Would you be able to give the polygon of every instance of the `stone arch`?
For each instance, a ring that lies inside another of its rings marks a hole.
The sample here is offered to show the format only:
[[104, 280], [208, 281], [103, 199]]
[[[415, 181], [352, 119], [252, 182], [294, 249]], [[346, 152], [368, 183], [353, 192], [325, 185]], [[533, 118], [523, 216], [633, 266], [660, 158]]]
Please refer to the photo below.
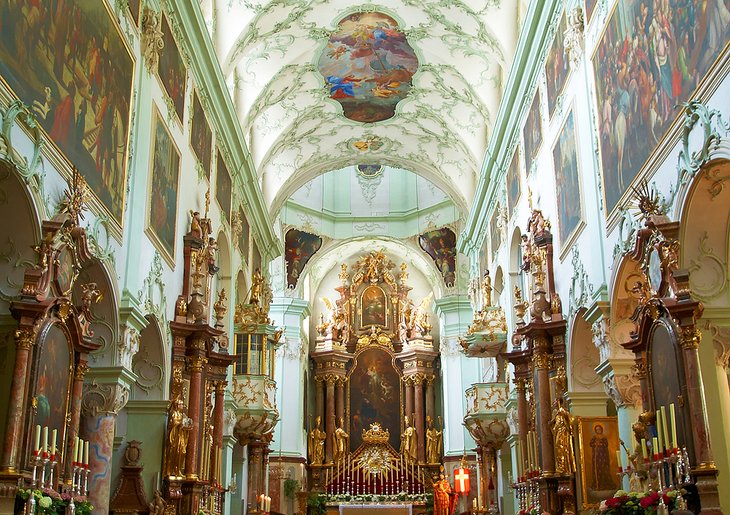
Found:
[[599, 351], [594, 344], [591, 325], [585, 318], [586, 310], [582, 307], [574, 316], [571, 322], [568, 344], [567, 376], [569, 392], [599, 392], [605, 395], [600, 377], [595, 370], [600, 361]]
[[246, 300], [245, 297], [248, 290], [247, 282], [243, 270], [239, 270], [236, 278], [235, 301], [234, 301], [236, 305], [243, 303]]
[[166, 398], [167, 382], [167, 366], [165, 333], [162, 328], [161, 323], [154, 315], [146, 315], [147, 326], [140, 332], [139, 343], [139, 350], [134, 357], [132, 363], [132, 370], [137, 377], [131, 392], [131, 400], [162, 400]]
[[637, 324], [632, 321], [631, 317], [638, 305], [638, 298], [631, 290], [632, 285], [641, 278], [641, 271], [638, 263], [625, 254], [616, 257], [613, 268], [613, 273], [610, 283], [609, 297], [611, 306], [608, 339], [600, 350], [601, 362], [619, 353], [632, 360], [634, 355], [621, 347], [621, 343], [630, 341], [630, 333], [637, 330]]
[[[503, 270], [501, 266], [498, 266], [494, 274], [493, 287], [494, 291], [493, 296], [493, 303], [497, 304], [498, 303], [501, 305], [500, 301], [505, 289], [505, 279]], [[506, 299], [507, 301], [510, 299]]]

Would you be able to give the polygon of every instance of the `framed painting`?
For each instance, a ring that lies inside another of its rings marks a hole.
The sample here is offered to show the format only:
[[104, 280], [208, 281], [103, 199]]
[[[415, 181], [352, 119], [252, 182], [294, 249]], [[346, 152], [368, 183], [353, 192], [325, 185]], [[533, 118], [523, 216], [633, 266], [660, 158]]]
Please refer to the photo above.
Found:
[[285, 239], [285, 253], [287, 276], [287, 288], [295, 288], [302, 271], [310, 259], [322, 246], [322, 238], [316, 235], [294, 229], [290, 229], [286, 232]]
[[582, 206], [578, 158], [574, 120], [574, 113], [571, 109], [560, 132], [553, 149], [553, 160], [555, 175], [557, 206], [558, 230], [561, 252], [568, 247], [582, 222]]
[[72, 347], [69, 341], [69, 336], [61, 323], [54, 323], [47, 326], [39, 341], [40, 355], [36, 365], [35, 394], [37, 405], [33, 419], [33, 425], [48, 426], [50, 435], [53, 429], [58, 429], [57, 445], [64, 450], [66, 420], [68, 412], [72, 377], [73, 358]]
[[141, 0], [127, 0], [127, 6], [133, 22], [135, 26], [139, 26], [140, 15], [141, 5]]
[[578, 438], [579, 462], [581, 478], [580, 489], [583, 509], [596, 508], [602, 500], [612, 497], [621, 486], [617, 474], [618, 466], [616, 455], [616, 451], [620, 449], [617, 417], [576, 417], [576, 426]]
[[499, 226], [499, 214], [501, 207], [498, 203], [491, 215], [490, 220], [489, 228], [490, 232], [490, 245], [492, 257], [496, 254], [502, 242], [502, 232]]
[[336, 30], [330, 37], [319, 58], [318, 69], [325, 79], [330, 98], [341, 104], [345, 118], [364, 123], [383, 121], [394, 116], [397, 104], [407, 96], [412, 87], [412, 78], [418, 68], [419, 62], [415, 52], [395, 20], [386, 14], [375, 12], [357, 12], [347, 16], [340, 21]]
[[419, 235], [419, 245], [433, 260], [443, 279], [447, 287], [454, 286], [456, 275], [456, 235], [450, 228], [441, 228]]
[[242, 207], [239, 207], [238, 211], [241, 222], [241, 231], [238, 243], [238, 246], [242, 256], [243, 260], [248, 263], [249, 259], [249, 248], [250, 226], [246, 215]]
[[217, 164], [216, 168], [217, 172], [216, 185], [216, 197], [226, 220], [230, 220], [231, 213], [232, 193], [232, 184], [231, 177], [228, 170], [222, 155], [220, 151], [217, 152]]
[[521, 194], [521, 176], [519, 166], [519, 153], [516, 149], [507, 171], [506, 180], [507, 206], [508, 212], [508, 216], [510, 216], [516, 207]]
[[542, 141], [542, 131], [540, 109], [540, 97], [539, 88], [537, 88], [536, 93], [527, 116], [526, 122], [523, 131], [524, 147], [525, 165], [527, 173], [531, 173], [533, 164]]
[[173, 267], [175, 262], [176, 226], [180, 170], [180, 154], [157, 109], [155, 109], [153, 120], [152, 160], [149, 184], [149, 206], [147, 214], [147, 225], [146, 232], [168, 263]]
[[190, 144], [200, 164], [205, 172], [208, 181], [210, 181], [212, 152], [212, 132], [203, 109], [198, 93], [194, 89], [192, 97], [192, 119], [190, 137]]
[[187, 81], [187, 70], [184, 63], [181, 52], [175, 40], [166, 16], [162, 16], [162, 34], [164, 46], [159, 58], [158, 71], [158, 75], [163, 86], [167, 94], [171, 100], [178, 118], [182, 122], [184, 114], [185, 98], [185, 89]]
[[546, 93], [548, 109], [548, 117], [551, 118], [558, 98], [564, 89], [570, 70], [569, 62], [566, 55], [564, 41], [564, 35], [567, 29], [567, 20], [565, 12], [562, 13], [551, 47], [546, 60], [545, 70], [546, 74]]
[[364, 328], [372, 326], [376, 326], [385, 327], [387, 323], [387, 302], [385, 293], [380, 287], [372, 285], [364, 289], [361, 298], [361, 322], [360, 327]]
[[389, 431], [390, 437], [389, 443], [397, 448], [400, 434], [401, 391], [400, 380], [400, 375], [393, 364], [393, 359], [390, 353], [382, 348], [370, 347], [364, 349], [356, 355], [354, 365], [349, 375], [348, 388], [350, 423], [350, 450], [355, 451], [362, 443], [362, 432], [369, 429], [371, 423], [379, 422], [384, 430]]
[[43, 2], [0, 2], [0, 75], [17, 97], [31, 108], [40, 126], [70, 163], [81, 173], [91, 190], [117, 227], [122, 228], [129, 142], [132, 88], [135, 75], [134, 59], [106, 1], [54, 1], [55, 9]]
[[598, 0], [585, 0], [585, 25], [587, 26], [590, 22], [592, 18], [592, 15], [595, 10]]
[[667, 0], [663, 2], [647, 2], [643, 0], [619, 0], [610, 15], [592, 58], [595, 78], [599, 128], [599, 145], [603, 175], [606, 212], [610, 214], [629, 190], [644, 166], [681, 112], [676, 106], [690, 99], [700, 83], [728, 44], [730, 17], [727, 0]]

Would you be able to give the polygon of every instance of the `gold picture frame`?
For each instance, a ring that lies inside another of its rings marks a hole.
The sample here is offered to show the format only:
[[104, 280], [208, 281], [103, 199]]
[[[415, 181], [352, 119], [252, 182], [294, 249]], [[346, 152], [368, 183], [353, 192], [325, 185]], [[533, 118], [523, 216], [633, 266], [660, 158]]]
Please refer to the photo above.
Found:
[[577, 449], [579, 449], [578, 464], [580, 476], [580, 499], [583, 510], [598, 507], [601, 500], [611, 497], [622, 487], [617, 474], [618, 470], [616, 451], [620, 449], [618, 423], [617, 417], [576, 417], [576, 430], [578, 441]]

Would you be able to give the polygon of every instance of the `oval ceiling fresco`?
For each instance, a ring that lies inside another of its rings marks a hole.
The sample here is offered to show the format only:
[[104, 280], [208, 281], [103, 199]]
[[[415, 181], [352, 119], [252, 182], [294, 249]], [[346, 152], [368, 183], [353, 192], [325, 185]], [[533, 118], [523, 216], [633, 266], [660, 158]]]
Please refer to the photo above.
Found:
[[385, 14], [373, 12], [351, 14], [340, 21], [337, 31], [332, 34], [319, 59], [319, 69], [326, 80], [330, 96], [342, 105], [345, 117], [355, 121], [368, 123], [386, 120], [394, 116], [397, 103], [405, 98], [412, 86], [412, 78], [418, 67], [418, 58], [395, 20]]

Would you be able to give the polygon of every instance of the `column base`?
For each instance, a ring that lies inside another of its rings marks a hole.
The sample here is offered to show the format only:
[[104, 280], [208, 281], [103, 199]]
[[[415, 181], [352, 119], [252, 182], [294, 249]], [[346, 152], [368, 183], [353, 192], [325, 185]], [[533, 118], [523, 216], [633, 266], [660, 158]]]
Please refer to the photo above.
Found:
[[695, 479], [695, 483], [700, 499], [701, 509], [700, 513], [703, 515], [722, 515], [722, 511], [720, 503], [720, 498], [718, 488], [718, 482], [717, 478], [718, 472], [714, 465], [707, 464], [705, 467], [693, 469], [692, 475]]

